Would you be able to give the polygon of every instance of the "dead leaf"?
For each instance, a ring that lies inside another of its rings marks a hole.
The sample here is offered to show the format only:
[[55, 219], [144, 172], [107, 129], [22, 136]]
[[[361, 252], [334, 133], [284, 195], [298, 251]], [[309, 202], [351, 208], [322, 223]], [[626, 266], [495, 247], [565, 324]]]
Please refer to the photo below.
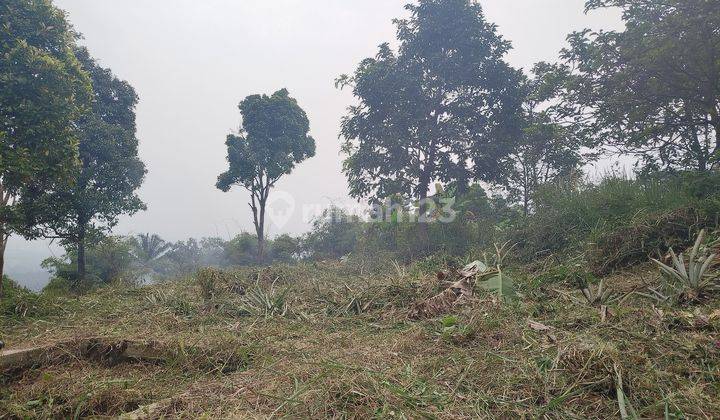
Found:
[[461, 277], [466, 278], [473, 277], [478, 274], [484, 272], [488, 270], [487, 266], [482, 262], [477, 260], [467, 265], [462, 269], [457, 272]]
[[530, 320], [528, 322], [528, 326], [532, 329], [536, 331], [549, 331], [553, 329], [552, 327], [543, 324], [536, 321]]

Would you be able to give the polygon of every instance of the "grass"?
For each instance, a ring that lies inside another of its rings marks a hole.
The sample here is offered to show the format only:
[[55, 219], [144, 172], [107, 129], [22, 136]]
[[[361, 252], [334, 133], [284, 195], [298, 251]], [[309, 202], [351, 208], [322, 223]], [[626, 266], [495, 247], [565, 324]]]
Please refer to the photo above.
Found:
[[[508, 303], [478, 287], [475, 296], [447, 314], [415, 322], [407, 316], [414, 302], [435, 295], [440, 289], [433, 271], [399, 267], [380, 275], [351, 274], [340, 262], [221, 273], [208, 294], [193, 277], [142, 288], [111, 286], [80, 297], [43, 299], [41, 317], [3, 316], [0, 334], [10, 348], [91, 336], [157, 342], [174, 350], [160, 363], [129, 362], [109, 365], [75, 358], [3, 376], [0, 391], [0, 418], [115, 416], [148, 404], [169, 399], [156, 415], [169, 417], [316, 418], [461, 418], [484, 417], [609, 418], [635, 412], [643, 418], [711, 417], [720, 411], [720, 300], [715, 295], [695, 306], [658, 305], [638, 294], [610, 305], [609, 319], [603, 323], [597, 309], [587, 304], [575, 284], [536, 280], [536, 276], [520, 269], [511, 270], [519, 298]], [[604, 279], [604, 285], [621, 294], [666, 281], [649, 263]]]

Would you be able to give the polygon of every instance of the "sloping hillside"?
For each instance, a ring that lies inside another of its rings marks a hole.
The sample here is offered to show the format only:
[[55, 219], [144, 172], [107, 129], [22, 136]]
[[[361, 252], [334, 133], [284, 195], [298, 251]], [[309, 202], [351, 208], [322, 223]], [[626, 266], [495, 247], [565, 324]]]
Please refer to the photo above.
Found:
[[[247, 418], [290, 417], [386, 418], [549, 417], [609, 418], [618, 416], [651, 418], [710, 417], [720, 412], [720, 300], [712, 296], [691, 304], [650, 298], [653, 290], [662, 295], [668, 286], [654, 266], [645, 265], [605, 279], [602, 286], [611, 292], [593, 306], [574, 285], [572, 275], [512, 272], [518, 297], [510, 301], [476, 286], [473, 296], [466, 296], [437, 317], [412, 319], [413, 305], [445, 289], [433, 269], [399, 266], [383, 275], [364, 276], [352, 273], [344, 264], [328, 263], [227, 272], [205, 270], [195, 277], [143, 288], [109, 287], [83, 297], [32, 300], [17, 308], [19, 315], [3, 318], [2, 335], [6, 343], [0, 399], [0, 418], [114, 416], [125, 414], [129, 418], [237, 416]], [[25, 365], [9, 366], [8, 350], [29, 349]], [[587, 291], [597, 293], [597, 286], [589, 285]]]

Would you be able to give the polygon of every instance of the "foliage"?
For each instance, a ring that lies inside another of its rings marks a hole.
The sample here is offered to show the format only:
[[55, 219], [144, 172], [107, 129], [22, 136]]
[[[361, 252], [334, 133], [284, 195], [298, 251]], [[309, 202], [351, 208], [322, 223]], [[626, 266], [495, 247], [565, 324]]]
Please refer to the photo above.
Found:
[[[599, 262], [605, 255], [616, 260], [618, 266], [647, 257], [659, 244], [661, 252], [665, 241], [678, 237], [672, 228], [666, 236], [662, 231], [675, 225], [664, 225], [662, 219], [683, 221], [677, 228], [686, 233], [699, 219], [690, 220], [692, 216], [684, 217], [680, 209], [695, 208], [700, 212], [699, 222], [709, 223], [719, 214], [713, 203], [717, 194], [717, 189], [697, 194], [697, 177], [686, 177], [681, 174], [635, 179], [610, 172], [597, 183], [591, 183], [575, 178], [566, 179], [542, 187], [537, 193], [534, 212], [527, 218], [518, 219], [512, 227], [506, 230], [507, 239], [518, 244], [518, 256], [527, 261], [562, 251], [584, 251], [589, 243], [603, 246], [598, 253]], [[617, 249], [618, 244], [609, 239], [614, 234], [623, 241], [653, 239], [637, 249], [632, 245], [631, 259], [626, 261], [610, 252]], [[707, 182], [716, 186], [720, 185], [720, 179], [713, 175], [703, 175], [701, 184]], [[641, 235], [629, 233], [633, 226], [649, 226]]]
[[301, 252], [300, 246], [300, 239], [286, 234], [276, 237], [271, 243], [271, 259], [274, 261], [288, 263], [296, 261], [299, 257]]
[[679, 256], [670, 248], [670, 254], [673, 265], [667, 265], [657, 260], [653, 259], [660, 269], [663, 274], [680, 284], [690, 297], [697, 298], [703, 297], [710, 291], [717, 290], [718, 285], [714, 282], [717, 280], [710, 277], [710, 271], [711, 267], [716, 261], [717, 254], [709, 252], [706, 248], [701, 249], [705, 236], [705, 230], [701, 230], [688, 257], [687, 268], [682, 252]]
[[78, 285], [77, 269], [78, 257], [76, 248], [70, 247], [62, 258], [48, 258], [43, 263], [43, 267], [49, 270], [53, 276], [68, 281], [77, 292], [78, 286], [85, 288], [91, 288], [95, 286], [108, 284], [114, 282], [122, 282], [132, 284], [138, 283], [134, 254], [133, 256], [134, 243], [133, 239], [117, 236], [107, 236], [91, 242], [87, 250], [87, 276], [84, 283]]
[[580, 285], [580, 289], [588, 304], [592, 306], [596, 306], [607, 305], [617, 300], [618, 296], [614, 294], [613, 290], [605, 285], [605, 279], [601, 279], [596, 288], [587, 283]]
[[47, 301], [44, 297], [33, 292], [19, 285], [11, 279], [5, 276], [3, 280], [6, 286], [5, 293], [5, 297], [0, 303], [0, 316], [9, 319], [34, 318], [48, 316], [51, 312]]
[[144, 233], [146, 234], [138, 234], [134, 239], [134, 245], [135, 249], [134, 254], [136, 258], [146, 264], [156, 261], [163, 257], [172, 248], [172, 244], [168, 243], [156, 234]]
[[223, 275], [220, 270], [213, 268], [203, 268], [197, 271], [196, 277], [195, 275], [199, 287], [201, 296], [206, 303], [209, 302], [214, 298], [216, 294]]
[[[2, 83], [0, 94], [0, 178], [2, 221], [5, 225], [12, 220], [12, 210], [18, 210], [11, 205], [26, 193], [38, 193], [69, 181], [69, 174], [77, 162], [77, 134], [72, 123], [83, 110], [90, 98], [90, 82], [74, 53], [75, 36], [61, 11], [51, 5], [50, 1], [9, 0], [0, 5], [0, 43], [2, 50], [0, 57], [0, 79]], [[10, 233], [12, 226], [7, 225], [2, 233]]]
[[78, 49], [77, 54], [84, 69], [91, 75], [94, 95], [91, 112], [84, 114], [77, 122], [80, 133], [80, 169], [74, 173], [74, 183], [71, 187], [58, 189], [46, 200], [44, 221], [50, 236], [62, 238], [64, 244], [71, 244], [77, 248], [77, 280], [83, 282], [85, 274], [85, 245], [90, 235], [108, 233], [117, 222], [120, 215], [132, 214], [145, 207], [135, 191], [141, 186], [146, 172], [145, 167], [138, 157], [138, 140], [136, 136], [135, 109], [138, 99], [134, 89], [127, 83], [116, 78], [110, 70], [100, 67], [85, 49]]
[[297, 164], [315, 155], [315, 141], [309, 134], [309, 121], [306, 114], [284, 88], [271, 95], [253, 95], [246, 98], [238, 105], [243, 119], [241, 132], [228, 135], [227, 140], [229, 170], [218, 177], [216, 187], [226, 193], [234, 185], [240, 185], [251, 193], [250, 207], [253, 213], [253, 220], [258, 240], [258, 259], [263, 260], [265, 244], [265, 214], [267, 201], [270, 191], [282, 176], [291, 172]]
[[461, 323], [457, 316], [452, 315], [448, 315], [440, 319], [441, 330], [439, 334], [444, 341], [459, 343], [467, 340], [471, 338], [474, 332], [470, 326], [461, 324]]
[[486, 280], [479, 283], [480, 287], [483, 289], [496, 294], [504, 301], [512, 301], [517, 298], [514, 283], [511, 277], [501, 271], [491, 276]]
[[203, 251], [200, 244], [195, 238], [191, 238], [185, 241], [179, 241], [171, 245], [171, 249], [164, 255], [163, 262], [165, 263], [160, 266], [159, 271], [163, 274], [187, 275], [194, 272], [198, 269], [203, 266]]
[[88, 104], [90, 96], [90, 80], [83, 71], [73, 51], [75, 36], [63, 13], [48, 0], [7, 0], [0, 3], [0, 299], [3, 294], [2, 277], [5, 247], [10, 234], [20, 234], [28, 238], [38, 236], [36, 212], [42, 208], [37, 197], [73, 180], [71, 174], [77, 164], [77, 133], [73, 123]]
[[590, 235], [587, 253], [587, 259], [593, 271], [602, 276], [614, 270], [630, 267], [639, 262], [647, 261], [650, 256], [664, 256], [671, 247], [684, 247], [691, 244], [693, 235], [700, 229], [714, 224], [714, 218], [711, 214], [691, 205], [664, 212], [650, 213], [640, 210], [638, 214], [623, 222], [620, 226], [604, 229], [598, 229]]
[[533, 70], [534, 78], [524, 82], [524, 89], [526, 97], [523, 106], [523, 131], [514, 143], [512, 150], [506, 158], [504, 163], [506, 175], [500, 182], [506, 189], [513, 200], [522, 204], [525, 215], [529, 214], [534, 195], [541, 186], [581, 171], [581, 166], [591, 158], [590, 154], [581, 152], [581, 147], [586, 145], [575, 132], [557, 122], [557, 118], [553, 113], [553, 108], [547, 106], [555, 99], [557, 86], [561, 81], [546, 76], [547, 66], [542, 63], [535, 66]]
[[399, 195], [405, 198], [425, 199], [433, 182], [456, 182], [463, 189], [471, 179], [492, 180], [497, 173], [497, 160], [508, 153], [508, 141], [519, 129], [518, 119], [521, 99], [519, 91], [520, 73], [506, 64], [503, 60], [511, 45], [499, 36], [495, 25], [487, 22], [478, 3], [465, 0], [422, 0], [417, 4], [407, 5], [411, 18], [396, 20], [399, 48], [395, 53], [388, 44], [381, 45], [377, 56], [362, 61], [352, 76], [341, 76], [337, 82], [338, 86], [350, 86], [359, 104], [351, 107], [342, 122], [343, 152], [348, 156], [344, 162], [343, 171], [348, 179], [351, 196], [383, 199]]
[[482, 263], [478, 261], [474, 262], [480, 267], [479, 277], [484, 280], [478, 284], [483, 289], [494, 293], [505, 302], [511, 302], [517, 299], [517, 295], [515, 287], [514, 280], [505, 271], [504, 267], [506, 258], [512, 253], [514, 246], [509, 243], [505, 243], [500, 245], [494, 244], [495, 251], [492, 262], [493, 268], [488, 270], [488, 263], [486, 255], [486, 263]]
[[287, 300], [287, 296], [290, 289], [287, 287], [281, 290], [276, 289], [275, 284], [270, 285], [269, 288], [263, 288], [257, 282], [254, 287], [250, 288], [247, 293], [243, 298], [243, 303], [240, 307], [249, 314], [253, 316], [261, 316], [267, 318], [278, 316], [282, 317], [286, 315], [289, 309]]
[[322, 214], [313, 220], [311, 230], [302, 237], [302, 247], [304, 256], [315, 260], [330, 259], [337, 259], [349, 254], [356, 249], [358, 238], [362, 233], [363, 229], [363, 224], [357, 217], [338, 207], [331, 207], [324, 210]]
[[720, 72], [720, 35], [716, 30], [720, 23], [720, 12], [715, 3], [701, 0], [641, 1], [619, 0], [589, 0], [586, 7], [590, 10], [607, 7], [619, 7], [622, 11], [626, 30], [593, 32], [589, 29], [569, 35], [570, 47], [561, 53], [565, 62], [557, 69], [568, 78], [564, 96], [564, 113], [568, 120], [601, 144], [615, 146], [638, 155], [648, 168], [683, 168], [702, 172], [717, 166], [720, 149], [720, 85], [711, 80]]
[[232, 266], [251, 265], [257, 263], [258, 247], [258, 241], [257, 236], [244, 232], [229, 241], [220, 244], [223, 250], [223, 259], [222, 265]]

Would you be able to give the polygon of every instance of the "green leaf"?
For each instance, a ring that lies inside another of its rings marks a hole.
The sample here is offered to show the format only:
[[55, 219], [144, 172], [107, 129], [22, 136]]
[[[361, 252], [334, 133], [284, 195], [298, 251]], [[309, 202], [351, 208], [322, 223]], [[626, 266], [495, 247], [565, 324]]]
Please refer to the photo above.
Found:
[[455, 326], [458, 324], [458, 318], [453, 315], [444, 316], [441, 320], [443, 327], [447, 328]]
[[504, 301], [511, 301], [515, 300], [517, 296], [515, 291], [513, 279], [499, 271], [499, 274], [494, 275], [487, 280], [480, 283], [481, 287], [486, 290], [497, 293]]

